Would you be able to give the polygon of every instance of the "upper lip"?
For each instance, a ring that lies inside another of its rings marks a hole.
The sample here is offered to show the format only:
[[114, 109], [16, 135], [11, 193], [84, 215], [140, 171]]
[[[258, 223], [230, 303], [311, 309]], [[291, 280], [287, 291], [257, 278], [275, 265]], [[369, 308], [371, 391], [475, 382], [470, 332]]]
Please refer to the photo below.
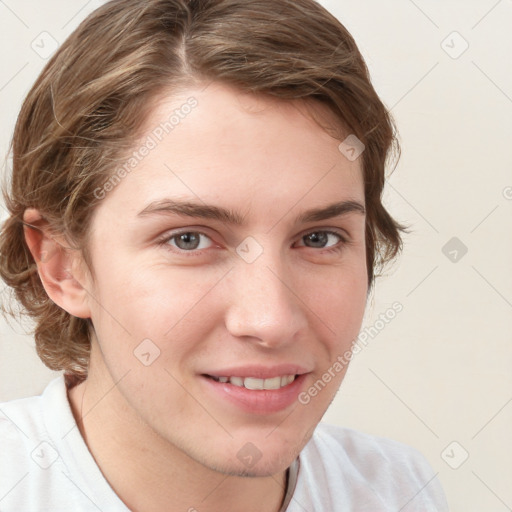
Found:
[[204, 372], [203, 375], [206, 375], [218, 377], [250, 377], [264, 379], [287, 375], [295, 375], [307, 373], [311, 371], [300, 365], [294, 364], [282, 364], [270, 366], [252, 365], [246, 365], [228, 368], [222, 368]]

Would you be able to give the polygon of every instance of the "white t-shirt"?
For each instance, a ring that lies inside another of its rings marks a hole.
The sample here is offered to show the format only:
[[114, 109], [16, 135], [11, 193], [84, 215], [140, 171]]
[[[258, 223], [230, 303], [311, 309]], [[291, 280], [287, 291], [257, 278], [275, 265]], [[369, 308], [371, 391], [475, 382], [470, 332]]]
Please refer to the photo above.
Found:
[[[93, 512], [128, 512], [127, 508], [111, 488], [88, 450], [75, 421], [68, 400], [63, 376], [53, 380], [41, 395], [0, 404], [0, 512]], [[448, 508], [443, 492], [433, 470], [417, 451], [398, 442], [365, 434], [354, 430], [327, 425], [321, 423], [290, 469], [287, 502], [281, 511], [289, 512], [447, 512]]]

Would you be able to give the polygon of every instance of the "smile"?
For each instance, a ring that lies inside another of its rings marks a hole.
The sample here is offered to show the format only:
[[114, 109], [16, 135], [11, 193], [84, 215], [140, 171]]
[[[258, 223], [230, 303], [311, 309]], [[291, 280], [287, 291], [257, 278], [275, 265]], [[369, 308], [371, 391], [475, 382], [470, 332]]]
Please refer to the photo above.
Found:
[[223, 376], [207, 376], [214, 380], [221, 383], [229, 383], [238, 387], [243, 387], [250, 390], [276, 390], [289, 385], [295, 380], [296, 376], [295, 374], [291, 375], [286, 375], [263, 379], [252, 377], [243, 377], [233, 376], [229, 377]]

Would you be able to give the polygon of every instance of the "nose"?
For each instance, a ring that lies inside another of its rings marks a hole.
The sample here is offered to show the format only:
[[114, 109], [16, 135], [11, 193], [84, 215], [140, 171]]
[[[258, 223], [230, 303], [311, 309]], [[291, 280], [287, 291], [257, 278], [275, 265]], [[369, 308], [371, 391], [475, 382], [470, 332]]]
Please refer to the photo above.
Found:
[[228, 290], [229, 298], [225, 321], [226, 327], [230, 334], [236, 337], [245, 338], [268, 348], [276, 348], [283, 347], [294, 342], [307, 325], [307, 308], [294, 287], [294, 279], [291, 271], [286, 272], [282, 264], [271, 264], [268, 258], [262, 257], [255, 262], [248, 264], [242, 261], [238, 263], [229, 276]]

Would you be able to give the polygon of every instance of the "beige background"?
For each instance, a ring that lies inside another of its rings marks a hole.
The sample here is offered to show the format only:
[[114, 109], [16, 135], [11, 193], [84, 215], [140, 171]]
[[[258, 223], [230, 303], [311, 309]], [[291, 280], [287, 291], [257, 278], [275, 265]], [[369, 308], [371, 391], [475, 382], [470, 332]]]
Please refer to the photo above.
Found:
[[[353, 34], [367, 60], [376, 88], [398, 121], [404, 154], [396, 171], [389, 180], [385, 199], [393, 215], [413, 228], [400, 261], [378, 283], [363, 329], [370, 342], [355, 358], [341, 391], [324, 420], [407, 442], [424, 453], [438, 474], [454, 512], [500, 512], [512, 509], [512, 264], [512, 67], [512, 0], [325, 0], [321, 2], [338, 17]], [[44, 40], [46, 49], [63, 40], [89, 12], [103, 2], [82, 0], [4, 0], [0, 2], [1, 65], [0, 69], [1, 153], [4, 157], [20, 103], [46, 61], [30, 46]], [[45, 369], [36, 357], [31, 338], [18, 326], [10, 326], [0, 320], [0, 401], [39, 393], [54, 374]], [[404, 309], [387, 323], [377, 320], [397, 301]]]

